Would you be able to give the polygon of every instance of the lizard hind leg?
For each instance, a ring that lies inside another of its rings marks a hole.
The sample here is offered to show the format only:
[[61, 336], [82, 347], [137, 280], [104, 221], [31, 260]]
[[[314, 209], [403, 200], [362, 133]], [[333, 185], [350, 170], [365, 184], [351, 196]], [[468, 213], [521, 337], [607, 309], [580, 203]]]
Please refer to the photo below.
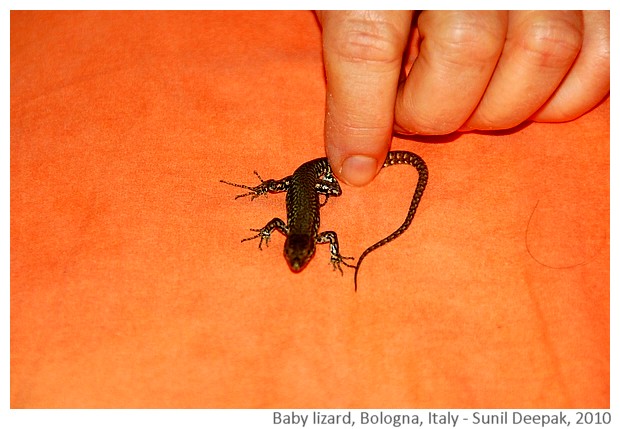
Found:
[[249, 190], [250, 192], [242, 194], [235, 196], [235, 199], [242, 198], [242, 197], [251, 196], [252, 201], [259, 196], [266, 194], [269, 190], [269, 183], [274, 181], [272, 180], [264, 181], [255, 169], [254, 174], [257, 176], [261, 183], [256, 186], [252, 186], [230, 182], [225, 180], [220, 180], [220, 182], [228, 185], [240, 188]]
[[239, 184], [223, 180], [220, 180], [220, 182], [228, 185], [240, 188], [249, 190], [249, 192], [235, 196], [235, 199], [242, 198], [242, 197], [251, 196], [252, 200], [261, 195], [265, 194], [267, 191], [263, 185], [263, 183], [260, 185], [252, 187], [247, 185]]
[[235, 199], [241, 198], [247, 196], [251, 196], [251, 200], [268, 193], [278, 193], [287, 191], [290, 184], [289, 177], [279, 180], [270, 179], [266, 180], [263, 180], [256, 170], [254, 174], [258, 177], [261, 182], [258, 186], [250, 186], [231, 182], [223, 180], [220, 180], [221, 183], [251, 191], [244, 194], [237, 195]]

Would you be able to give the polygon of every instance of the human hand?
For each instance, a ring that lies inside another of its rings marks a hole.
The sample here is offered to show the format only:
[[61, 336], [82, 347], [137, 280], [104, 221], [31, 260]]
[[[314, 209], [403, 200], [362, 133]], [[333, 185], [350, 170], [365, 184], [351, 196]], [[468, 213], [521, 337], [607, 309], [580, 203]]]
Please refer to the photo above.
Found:
[[393, 131], [400, 134], [446, 134], [456, 131], [509, 129], [525, 121], [557, 122], [575, 119], [592, 108], [608, 94], [610, 85], [610, 14], [605, 11], [422, 11], [415, 21], [411, 11], [317, 11], [322, 30], [327, 89], [325, 127], [326, 151], [336, 175], [349, 184], [363, 185], [371, 181], [380, 169], [389, 147]]

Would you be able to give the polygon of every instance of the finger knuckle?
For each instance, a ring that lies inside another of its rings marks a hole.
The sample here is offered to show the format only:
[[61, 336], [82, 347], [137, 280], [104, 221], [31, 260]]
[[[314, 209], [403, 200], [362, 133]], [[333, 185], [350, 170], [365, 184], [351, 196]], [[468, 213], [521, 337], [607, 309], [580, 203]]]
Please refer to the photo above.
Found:
[[342, 37], [338, 38], [332, 47], [334, 51], [342, 60], [353, 62], [389, 63], [400, 62], [403, 53], [401, 47], [403, 38], [406, 37], [395, 25], [389, 22], [381, 20], [360, 20], [352, 21], [343, 32]]
[[533, 65], [548, 68], [562, 68], [573, 63], [581, 48], [583, 40], [583, 35], [582, 28], [579, 26], [564, 20], [547, 20], [539, 22], [527, 27], [520, 36], [521, 44], [521, 48], [524, 52], [528, 62]]
[[594, 58], [597, 65], [604, 69], [609, 70], [611, 57], [610, 52], [610, 43], [609, 38], [605, 38], [595, 43], [592, 54]]
[[502, 31], [498, 31], [494, 25], [490, 25], [490, 21], [474, 18], [460, 17], [459, 21], [447, 22], [446, 27], [441, 33], [441, 37], [434, 41], [438, 46], [436, 46], [436, 51], [442, 54], [444, 61], [456, 64], [466, 64], [471, 65], [482, 64], [486, 64], [490, 62], [495, 62], [500, 55], [505, 33]]
[[414, 117], [409, 115], [404, 115], [398, 114], [395, 119], [395, 123], [403, 130], [403, 134], [436, 135], [444, 135], [449, 134], [455, 131], [460, 127], [461, 123], [450, 119], [441, 119], [442, 115], [426, 114], [421, 112]]

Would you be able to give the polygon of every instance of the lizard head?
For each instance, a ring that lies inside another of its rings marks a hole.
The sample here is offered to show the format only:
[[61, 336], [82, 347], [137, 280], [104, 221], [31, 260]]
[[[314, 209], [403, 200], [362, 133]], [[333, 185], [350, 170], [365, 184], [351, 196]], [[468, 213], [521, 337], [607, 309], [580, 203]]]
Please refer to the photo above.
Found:
[[312, 236], [302, 234], [292, 234], [287, 237], [284, 248], [284, 256], [290, 268], [294, 272], [298, 272], [302, 271], [311, 259], [315, 252], [315, 242]]

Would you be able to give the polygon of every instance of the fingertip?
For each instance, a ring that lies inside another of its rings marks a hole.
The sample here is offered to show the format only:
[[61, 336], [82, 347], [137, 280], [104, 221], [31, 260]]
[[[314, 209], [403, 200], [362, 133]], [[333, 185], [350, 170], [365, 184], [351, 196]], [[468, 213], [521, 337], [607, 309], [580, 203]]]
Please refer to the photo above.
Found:
[[333, 11], [319, 16], [323, 29], [324, 60], [327, 83], [325, 129], [325, 147], [334, 172], [338, 178], [351, 185], [362, 186], [372, 181], [378, 170], [379, 157], [386, 152], [391, 140], [394, 115], [394, 109], [403, 53], [408, 37], [411, 23], [411, 11]]
[[342, 180], [351, 185], [356, 186], [362, 186], [371, 182], [377, 173], [378, 161], [373, 157], [366, 155], [353, 155], [346, 158], [343, 162], [339, 174]]
[[332, 121], [328, 110], [325, 123], [325, 145], [327, 156], [333, 171], [339, 180], [353, 186], [363, 186], [371, 182], [378, 172], [379, 166], [383, 161], [382, 157], [389, 150], [392, 134], [390, 129], [381, 130], [373, 129], [350, 129], [342, 130]]
[[334, 109], [330, 109], [331, 99], [328, 93], [327, 107], [325, 122], [325, 147], [327, 155], [333, 170], [338, 179], [350, 185], [357, 186], [362, 186], [371, 182], [378, 172], [378, 166], [384, 161], [380, 158], [389, 150], [392, 134], [390, 127], [381, 128], [375, 127], [356, 127], [343, 125], [334, 120], [337, 115], [331, 114]]

